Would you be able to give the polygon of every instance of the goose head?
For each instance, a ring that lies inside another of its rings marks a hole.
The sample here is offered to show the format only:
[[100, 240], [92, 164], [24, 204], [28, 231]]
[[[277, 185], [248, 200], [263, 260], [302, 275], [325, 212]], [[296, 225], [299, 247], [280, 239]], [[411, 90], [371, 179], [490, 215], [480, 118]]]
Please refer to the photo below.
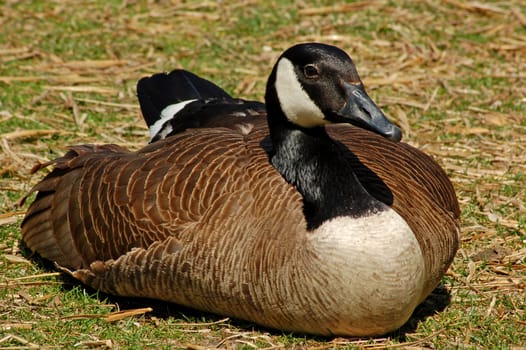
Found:
[[276, 124], [288, 123], [298, 128], [306, 129], [319, 127], [332, 123], [348, 123], [374, 132], [394, 141], [399, 141], [401, 137], [401, 130], [389, 120], [367, 94], [351, 58], [342, 50], [333, 46], [317, 43], [297, 44], [285, 51], [278, 59], [269, 78], [265, 97], [267, 106], [270, 129], [275, 129]]

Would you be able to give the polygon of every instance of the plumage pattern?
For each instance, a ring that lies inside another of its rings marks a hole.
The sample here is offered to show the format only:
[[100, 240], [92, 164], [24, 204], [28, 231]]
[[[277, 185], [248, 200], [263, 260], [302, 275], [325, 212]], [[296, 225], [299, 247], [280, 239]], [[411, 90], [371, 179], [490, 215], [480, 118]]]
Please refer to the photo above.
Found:
[[[317, 274], [308, 274], [307, 265], [316, 258], [301, 250], [306, 236], [301, 197], [268, 162], [268, 155], [260, 145], [268, 145], [266, 125], [254, 121], [252, 131], [247, 135], [227, 129], [196, 129], [153, 143], [136, 153], [112, 145], [75, 147], [55, 163], [55, 169], [34, 189], [40, 192], [29, 210], [22, 226], [24, 240], [32, 250], [72, 271], [74, 276], [88, 285], [112, 294], [156, 298], [246, 319], [253, 317], [263, 324], [278, 328], [302, 327], [298, 320], [291, 321], [278, 312], [279, 292], [305, 294], [294, 282], [287, 286], [260, 285], [270, 282], [277, 266], [293, 268], [298, 282], [301, 275], [310, 281]], [[430, 157], [404, 143], [387, 142], [381, 137], [351, 126], [337, 125], [328, 128], [330, 134], [345, 144], [357, 157], [353, 161], [358, 177], [371, 194], [389, 204], [408, 222], [424, 252], [426, 279], [422, 300], [437, 285], [456, 252], [459, 211], [447, 176]], [[299, 303], [307, 315], [323, 315], [326, 305], [321, 301], [308, 299]], [[218, 297], [228, 293], [231, 302], [218, 302]], [[265, 293], [252, 291], [253, 284], [260, 286]], [[233, 269], [244, 273], [224, 275]], [[252, 305], [250, 310], [242, 310], [244, 304]], [[271, 291], [279, 291], [273, 301]], [[307, 317], [303, 322], [307, 325], [312, 321]]]
[[[72, 147], [65, 156], [42, 166], [54, 165], [54, 169], [33, 190], [38, 192], [22, 224], [22, 236], [29, 248], [59, 265], [83, 283], [111, 294], [155, 298], [253, 321], [272, 328], [326, 335], [375, 335], [394, 330], [407, 320], [414, 309], [436, 286], [449, 266], [458, 247], [459, 209], [454, 190], [445, 173], [433, 159], [407, 144], [393, 142], [363, 129], [341, 124], [326, 126], [328, 134], [348, 151], [344, 152], [360, 182], [371, 195], [392, 208], [403, 218], [411, 230], [401, 227], [399, 238], [411, 231], [415, 234], [408, 240], [393, 243], [382, 232], [383, 226], [371, 227], [366, 217], [356, 225], [368, 228], [380, 248], [379, 255], [352, 242], [347, 253], [325, 237], [327, 225], [320, 232], [307, 230], [302, 196], [272, 165], [269, 158], [273, 151], [264, 111], [260, 104], [227, 98], [195, 105], [202, 112], [219, 105], [218, 113], [206, 118], [197, 118], [198, 128], [192, 128], [191, 103], [182, 111], [188, 118], [165, 139], [156, 141], [134, 153], [115, 145]], [[370, 274], [368, 263], [379, 288], [368, 289], [367, 280], [360, 277]], [[343, 247], [353, 240], [341, 235]], [[398, 216], [391, 211], [381, 215], [391, 218]], [[157, 104], [153, 103], [154, 114], [160, 111]], [[149, 125], [156, 120], [147, 117]]]

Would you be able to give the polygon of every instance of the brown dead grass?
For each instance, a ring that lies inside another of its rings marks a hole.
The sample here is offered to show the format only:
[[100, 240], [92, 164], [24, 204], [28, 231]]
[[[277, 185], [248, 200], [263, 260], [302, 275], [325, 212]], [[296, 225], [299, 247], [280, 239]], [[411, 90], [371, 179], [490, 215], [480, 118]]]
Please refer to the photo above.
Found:
[[[116, 143], [135, 149], [145, 144], [147, 136], [135, 98], [134, 83], [143, 75], [179, 67], [193, 70], [219, 83], [238, 96], [260, 99], [269, 69], [281, 51], [292, 44], [303, 41], [319, 41], [338, 45], [351, 54], [371, 95], [403, 129], [405, 140], [434, 156], [450, 175], [456, 189], [463, 213], [461, 249], [444, 282], [453, 296], [448, 311], [433, 317], [437, 320], [408, 334], [405, 342], [394, 341], [391, 337], [372, 340], [339, 339], [321, 342], [310, 340], [304, 344], [316, 350], [349, 345], [364, 348], [402, 347], [415, 348], [481, 346], [474, 336], [484, 337], [482, 329], [494, 321], [516, 326], [517, 337], [501, 344], [517, 347], [526, 343], [526, 319], [524, 301], [526, 290], [526, 196], [524, 190], [526, 178], [526, 7], [520, 0], [488, 3], [456, 0], [428, 0], [411, 5], [399, 5], [379, 0], [334, 5], [329, 2], [301, 1], [293, 5], [273, 2], [266, 6], [277, 10], [258, 13], [257, 1], [227, 2], [122, 2], [121, 12], [90, 2], [56, 1], [40, 10], [19, 11], [14, 0], [1, 5], [0, 24], [7, 34], [0, 41], [0, 87], [10, 96], [20, 95], [20, 104], [15, 97], [3, 98], [0, 105], [0, 227], [10, 227], [22, 217], [25, 207], [19, 208], [16, 202], [42, 177], [28, 175], [32, 166], [60, 155], [66, 145], [80, 143]], [[38, 284], [54, 283], [45, 276], [32, 274], [18, 247], [19, 232], [15, 229], [7, 235], [7, 244], [0, 243], [2, 254], [1, 264], [16, 267], [20, 275], [0, 277], [0, 281], [21, 304], [40, 304], [25, 290]], [[217, 333], [211, 331], [194, 341], [190, 338], [188, 348], [231, 347], [282, 347], [280, 339], [262, 332], [233, 331], [228, 327]], [[21, 347], [32, 348], [41, 346], [18, 335], [15, 330], [29, 328], [34, 324], [8, 317], [8, 321], [1, 321], [5, 336], [0, 336], [0, 344], [17, 344]], [[50, 36], [59, 46], [62, 35], [72, 40], [84, 41], [98, 51], [90, 57], [81, 57], [76, 51], [48, 46]], [[65, 33], [55, 30], [61, 22], [89, 18], [98, 25]], [[242, 21], [254, 18], [276, 27], [251, 31]], [[79, 345], [85, 347], [116, 348], [115, 341], [97, 339]], [[9, 315], [9, 302], [1, 301], [1, 314]], [[477, 325], [467, 316], [470, 311], [481, 315]], [[171, 36], [176, 44], [168, 51], [159, 46], [169, 43]], [[276, 13], [286, 18], [275, 21]], [[206, 323], [198, 330], [209, 329]], [[158, 322], [153, 318], [142, 322]]]

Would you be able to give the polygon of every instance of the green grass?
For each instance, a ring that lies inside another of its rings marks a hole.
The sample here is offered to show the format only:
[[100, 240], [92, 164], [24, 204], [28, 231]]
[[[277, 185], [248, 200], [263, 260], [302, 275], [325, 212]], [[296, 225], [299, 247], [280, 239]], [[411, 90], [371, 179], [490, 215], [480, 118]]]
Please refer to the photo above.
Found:
[[[515, 349], [526, 344], [526, 232], [525, 164], [526, 106], [524, 83], [526, 27], [514, 13], [519, 11], [526, 17], [526, 6], [519, 0], [479, 3], [464, 1], [441, 1], [409, 2], [379, 1], [349, 6], [326, 1], [243, 3], [191, 1], [187, 2], [97, 1], [11, 1], [0, 4], [0, 142], [0, 348], [123, 348], [225, 347], [245, 349], [272, 347], [343, 348], [409, 346], [422, 348]], [[36, 162], [61, 156], [67, 145], [83, 143], [116, 143], [138, 150], [148, 139], [135, 96], [135, 82], [144, 75], [183, 67], [204, 76], [240, 97], [262, 99], [267, 75], [280, 52], [294, 43], [317, 40], [339, 46], [351, 54], [371, 96], [404, 128], [404, 139], [428, 152], [443, 166], [455, 185], [462, 210], [462, 239], [459, 253], [443, 281], [443, 288], [425, 303], [431, 304], [448, 295], [450, 304], [429, 316], [423, 310], [402, 330], [378, 339], [340, 339], [320, 338], [263, 329], [255, 325], [153, 301], [110, 297], [85, 288], [63, 275], [41, 275], [54, 271], [52, 267], [28, 258], [20, 241], [20, 221], [27, 204], [18, 208], [17, 203], [43, 175], [30, 176], [29, 171]], [[110, 312], [152, 306], [153, 312], [108, 323], [105, 318]], [[501, 247], [500, 253], [482, 261], [476, 254]]]

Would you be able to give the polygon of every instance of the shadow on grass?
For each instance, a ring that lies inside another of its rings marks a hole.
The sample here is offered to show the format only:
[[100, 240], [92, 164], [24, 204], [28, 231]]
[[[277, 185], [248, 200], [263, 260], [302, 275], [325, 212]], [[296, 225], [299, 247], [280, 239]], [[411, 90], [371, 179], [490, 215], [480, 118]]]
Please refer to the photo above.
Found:
[[[75, 288], [82, 286], [87, 295], [91, 298], [112, 304], [119, 310], [124, 310], [151, 307], [153, 311], [145, 314], [145, 318], [155, 318], [164, 319], [173, 318], [190, 323], [206, 323], [211, 324], [215, 323], [222, 324], [221, 320], [225, 319], [225, 316], [215, 314], [197, 310], [192, 308], [160, 300], [117, 296], [104, 293], [82, 284], [71, 276], [63, 273], [60, 278], [63, 282], [62, 287], [65, 291], [70, 291]], [[416, 309], [408, 321], [399, 329], [381, 337], [388, 337], [401, 342], [406, 341], [406, 334], [414, 333], [420, 322], [437, 313], [442, 312], [451, 301], [451, 294], [445, 286], [439, 285], [433, 291]], [[277, 336], [290, 336], [303, 338], [307, 340], [324, 342], [332, 340], [333, 337], [316, 336], [307, 334], [285, 332], [264, 327], [248, 321], [231, 318], [225, 324], [248, 331], [262, 332]], [[46, 259], [41, 258], [38, 254], [34, 254], [21, 242], [22, 253], [25, 257], [45, 270], [50, 271], [56, 271], [54, 264]]]
[[430, 317], [445, 310], [445, 308], [451, 303], [451, 293], [444, 285], [440, 284], [430, 294], [415, 310], [409, 320], [398, 330], [387, 335], [392, 338], [399, 340], [401, 342], [406, 340], [406, 334], [414, 333], [419, 323], [424, 321]]

